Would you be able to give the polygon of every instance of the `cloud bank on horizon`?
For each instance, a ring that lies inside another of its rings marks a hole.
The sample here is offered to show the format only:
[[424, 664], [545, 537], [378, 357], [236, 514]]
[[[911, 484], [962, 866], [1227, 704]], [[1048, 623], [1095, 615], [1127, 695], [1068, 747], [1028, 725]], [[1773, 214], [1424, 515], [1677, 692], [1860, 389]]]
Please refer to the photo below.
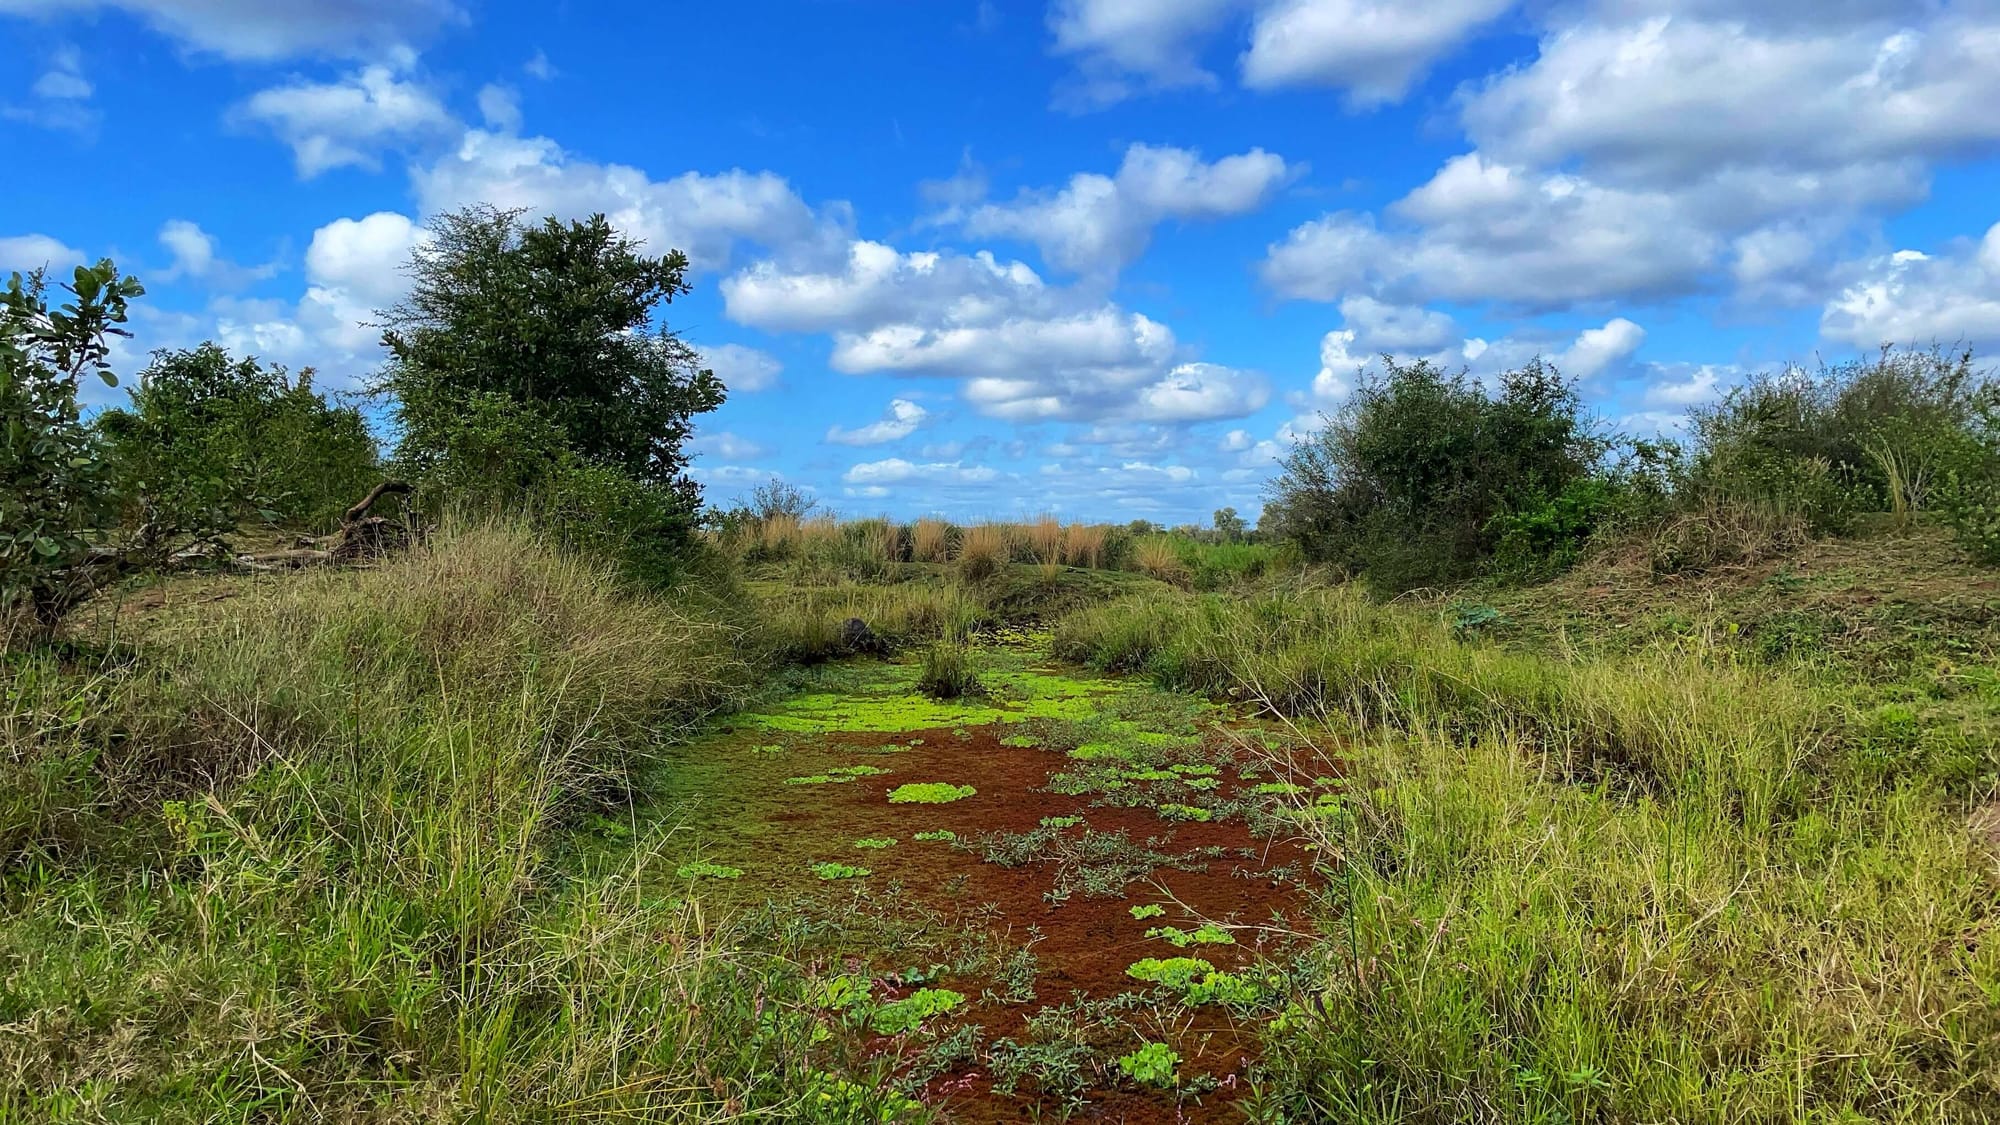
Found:
[[597, 211], [653, 248], [685, 251], [697, 289], [666, 312], [731, 387], [731, 401], [701, 429], [697, 471], [720, 501], [777, 474], [846, 511], [1186, 521], [1228, 504], [1252, 512], [1284, 446], [1344, 401], [1386, 354], [1493, 375], [1540, 355], [1577, 380], [1608, 426], [1662, 432], [1757, 368], [1853, 356], [1886, 344], [2000, 345], [2000, 0], [1436, 0], [1079, 0], [775, 5], [759, 17], [625, 2], [556, 9], [498, 0], [0, 0], [10, 78], [0, 81], [0, 135], [19, 161], [0, 226], [0, 272], [111, 254], [150, 285], [126, 363], [210, 338], [351, 389], [381, 360], [374, 313], [403, 296], [402, 265], [436, 214], [477, 201], [573, 218]]

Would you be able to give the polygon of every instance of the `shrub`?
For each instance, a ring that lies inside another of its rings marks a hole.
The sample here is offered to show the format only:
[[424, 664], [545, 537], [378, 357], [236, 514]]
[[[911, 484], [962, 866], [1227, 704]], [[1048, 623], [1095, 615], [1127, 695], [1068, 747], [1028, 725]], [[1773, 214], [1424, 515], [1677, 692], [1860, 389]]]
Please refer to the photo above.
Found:
[[140, 375], [127, 407], [104, 411], [97, 420], [120, 491], [134, 508], [132, 523], [151, 522], [198, 534], [227, 530], [246, 520], [325, 530], [381, 479], [376, 446], [358, 410], [330, 405], [314, 388], [310, 368], [293, 377], [281, 366], [262, 366], [254, 359], [233, 360], [223, 348], [210, 342], [192, 350], [159, 352]]
[[1348, 407], [1294, 449], [1270, 488], [1266, 516], [1272, 532], [1297, 543], [1310, 561], [1330, 562], [1394, 591], [1467, 578], [1482, 565], [1502, 533], [1493, 520], [1508, 511], [1525, 511], [1596, 472], [1609, 443], [1592, 433], [1573, 385], [1539, 360], [1504, 375], [1496, 396], [1462, 374], [1449, 374], [1424, 361], [1406, 365], [1385, 358], [1386, 375], [1363, 384]]
[[38, 632], [49, 630], [100, 581], [103, 559], [93, 555], [119, 512], [112, 476], [90, 429], [81, 420], [78, 399], [80, 383], [88, 375], [116, 385], [109, 367], [110, 337], [126, 335], [127, 303], [145, 292], [134, 277], [120, 276], [107, 258], [93, 267], [78, 266], [65, 289], [74, 300], [51, 308], [43, 274], [12, 275], [0, 297], [0, 638], [18, 613]]
[[1885, 348], [1875, 359], [1807, 370], [1796, 366], [1755, 376], [1714, 405], [1691, 415], [1694, 454], [1689, 483], [1698, 498], [1719, 498], [1797, 514], [1813, 533], [1840, 534], [1852, 529], [1858, 511], [1886, 511], [1905, 517], [1926, 507], [1965, 447], [1994, 391], [1987, 376], [1973, 367], [1970, 352]]

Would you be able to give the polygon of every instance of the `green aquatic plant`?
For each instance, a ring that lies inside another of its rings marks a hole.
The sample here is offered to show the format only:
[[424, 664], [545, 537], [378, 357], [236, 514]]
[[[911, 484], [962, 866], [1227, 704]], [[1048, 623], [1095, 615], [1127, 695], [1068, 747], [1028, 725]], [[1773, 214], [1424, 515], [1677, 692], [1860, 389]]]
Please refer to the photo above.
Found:
[[1215, 777], [1200, 776], [1187, 778], [1185, 782], [1187, 788], [1204, 791], [1217, 789], [1220, 784], [1220, 779]]
[[1147, 1042], [1137, 1050], [1116, 1060], [1120, 1072], [1127, 1078], [1144, 1085], [1167, 1088], [1178, 1085], [1177, 1068], [1182, 1058], [1165, 1043]]
[[1205, 777], [1213, 776], [1219, 773], [1219, 769], [1211, 765], [1187, 764], [1173, 764], [1169, 768], [1172, 772], [1188, 776]]
[[870, 1017], [870, 1027], [879, 1034], [894, 1035], [913, 1030], [930, 1017], [950, 1012], [961, 1006], [967, 1000], [964, 995], [953, 990], [936, 988], [921, 988], [904, 999], [880, 1006]]
[[842, 1012], [858, 1007], [865, 1007], [871, 1002], [873, 986], [872, 981], [865, 975], [845, 973], [816, 982], [808, 997], [809, 1003], [818, 1008]]
[[1109, 759], [1120, 760], [1131, 760], [1135, 756], [1132, 750], [1115, 744], [1103, 742], [1091, 742], [1076, 747], [1068, 752], [1067, 756], [1075, 760], [1088, 761]]
[[1068, 816], [1054, 816], [1041, 818], [1039, 823], [1043, 827], [1061, 829], [1077, 826], [1084, 823], [1084, 818], [1078, 814]]
[[834, 881], [872, 876], [872, 870], [865, 868], [829, 861], [812, 864], [811, 870], [818, 878], [825, 881]]
[[1184, 957], [1162, 958], [1145, 958], [1128, 966], [1127, 975], [1139, 981], [1162, 984], [1179, 991], [1184, 991], [1198, 982], [1203, 977], [1216, 971], [1211, 963], [1203, 959]]
[[819, 785], [851, 782], [856, 779], [852, 776], [846, 775], [817, 774], [786, 778], [784, 784], [789, 785]]
[[879, 776], [888, 774], [893, 771], [881, 767], [865, 764], [860, 764], [834, 768], [826, 771], [830, 774], [856, 778], [870, 776]]
[[744, 873], [742, 869], [721, 865], [706, 861], [695, 861], [680, 865], [676, 871], [677, 877], [685, 879], [705, 878], [722, 879], [737, 879]]
[[956, 842], [959, 837], [954, 831], [947, 829], [936, 829], [938, 830], [921, 831], [914, 834], [913, 839], [920, 841], [933, 841]]
[[922, 782], [901, 784], [888, 794], [889, 803], [941, 804], [953, 802], [976, 795], [977, 790], [973, 786], [936, 782]]
[[1225, 972], [1211, 972], [1204, 975], [1200, 981], [1190, 982], [1182, 991], [1182, 1000], [1189, 1005], [1219, 1004], [1231, 1007], [1249, 1007], [1262, 1003], [1268, 994], [1266, 988], [1256, 981], [1237, 974]]
[[864, 838], [854, 842], [855, 847], [861, 849], [885, 849], [893, 846], [898, 842], [893, 838]]
[[1146, 936], [1150, 938], [1160, 938], [1177, 948], [1183, 949], [1195, 944], [1236, 944], [1235, 939], [1228, 931], [1211, 923], [1206, 923], [1191, 932], [1172, 926], [1154, 928], [1147, 931]]
[[1133, 769], [1121, 771], [1119, 776], [1130, 781], [1179, 781], [1181, 776], [1169, 770], [1149, 768], [1147, 769]]
[[1213, 819], [1213, 811], [1206, 808], [1173, 803], [1159, 805], [1157, 812], [1163, 817], [1170, 820], [1180, 821], [1207, 822]]
[[1250, 793], [1261, 795], [1278, 795], [1289, 796], [1302, 794], [1308, 791], [1307, 787], [1295, 783], [1282, 781], [1259, 783], [1251, 788]]
[[1164, 916], [1166, 911], [1163, 906], [1156, 904], [1133, 905], [1128, 911], [1135, 920], [1144, 920]]

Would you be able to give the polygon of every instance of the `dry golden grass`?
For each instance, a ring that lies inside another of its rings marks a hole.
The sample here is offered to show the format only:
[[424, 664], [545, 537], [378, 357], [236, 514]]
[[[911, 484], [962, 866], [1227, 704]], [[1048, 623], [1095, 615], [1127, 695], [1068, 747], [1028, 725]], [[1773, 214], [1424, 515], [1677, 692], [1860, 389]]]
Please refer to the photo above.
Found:
[[788, 514], [774, 514], [759, 521], [754, 533], [756, 545], [761, 553], [768, 557], [782, 557], [789, 554], [799, 543], [801, 534], [801, 524], [796, 516]]
[[1162, 535], [1141, 540], [1134, 546], [1133, 559], [1138, 569], [1148, 576], [1177, 585], [1187, 585], [1192, 578], [1171, 541]]
[[840, 543], [842, 536], [839, 520], [831, 516], [822, 516], [806, 522], [799, 527], [799, 544], [803, 552], [810, 555], [825, 555]]
[[1107, 529], [1101, 525], [1072, 524], [1065, 531], [1062, 547], [1062, 558], [1068, 565], [1093, 568], [1102, 566], [1107, 540]]
[[912, 560], [920, 562], [941, 563], [949, 561], [950, 525], [944, 521], [925, 517], [916, 521], [910, 528]]
[[1037, 518], [1035, 522], [1025, 526], [1025, 538], [1036, 561], [1043, 562], [1055, 562], [1061, 558], [1064, 536], [1063, 526], [1054, 516], [1045, 514]]
[[972, 526], [965, 530], [960, 546], [958, 561], [961, 575], [968, 580], [977, 581], [999, 572], [1009, 562], [1011, 547], [1009, 531], [1004, 525], [989, 523]]

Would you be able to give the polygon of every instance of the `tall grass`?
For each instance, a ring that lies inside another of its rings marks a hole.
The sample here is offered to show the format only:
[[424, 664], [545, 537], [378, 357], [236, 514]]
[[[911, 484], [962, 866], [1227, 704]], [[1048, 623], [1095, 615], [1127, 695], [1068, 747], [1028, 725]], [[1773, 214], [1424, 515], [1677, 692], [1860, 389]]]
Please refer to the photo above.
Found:
[[992, 577], [1008, 564], [1012, 548], [1012, 536], [1004, 525], [987, 523], [967, 528], [962, 535], [957, 562], [960, 576], [966, 580], [976, 582]]
[[946, 563], [949, 559], [951, 526], [943, 520], [924, 518], [916, 521], [910, 528], [912, 561], [927, 563]]
[[1024, 527], [1021, 540], [1025, 542], [1032, 556], [1032, 561], [1051, 563], [1060, 562], [1064, 540], [1064, 527], [1056, 517], [1045, 514]]
[[1097, 568], [1105, 564], [1108, 538], [1108, 529], [1101, 525], [1071, 524], [1064, 530], [1061, 555], [1062, 561], [1071, 566]]
[[622, 592], [608, 568], [558, 554], [513, 526], [457, 527], [373, 571], [303, 574], [227, 586], [227, 598], [166, 618], [138, 638], [134, 655], [91, 667], [48, 653], [8, 657], [0, 739], [0, 1051], [0, 1120], [542, 1120], [586, 1115], [686, 1121], [814, 1103], [815, 1069], [837, 1061], [814, 1055], [799, 971], [731, 951], [732, 934], [658, 897], [646, 847], [627, 876], [569, 888], [556, 881], [565, 825], [617, 798], [633, 763], [699, 713], [726, 704], [751, 678], [743, 632], [708, 610]]
[[1970, 1120], [1991, 1118], [2000, 1100], [2000, 947], [1993, 861], [1972, 839], [1918, 745], [1890, 746], [1856, 736], [1834, 695], [1695, 642], [1610, 663], [1463, 642], [1439, 621], [1337, 589], [1305, 589], [1239, 599], [1188, 596], [1115, 604], [1079, 614], [1058, 633], [1058, 650], [1105, 666], [1144, 669], [1170, 685], [1241, 696], [1290, 716], [1323, 748], [1322, 772], [1345, 778], [1339, 796], [1301, 810], [1300, 823], [1332, 870], [1321, 929], [1329, 941], [1308, 1002], [1286, 1019], [1268, 1053], [1300, 1118], [1349, 1121], [1802, 1120]]

